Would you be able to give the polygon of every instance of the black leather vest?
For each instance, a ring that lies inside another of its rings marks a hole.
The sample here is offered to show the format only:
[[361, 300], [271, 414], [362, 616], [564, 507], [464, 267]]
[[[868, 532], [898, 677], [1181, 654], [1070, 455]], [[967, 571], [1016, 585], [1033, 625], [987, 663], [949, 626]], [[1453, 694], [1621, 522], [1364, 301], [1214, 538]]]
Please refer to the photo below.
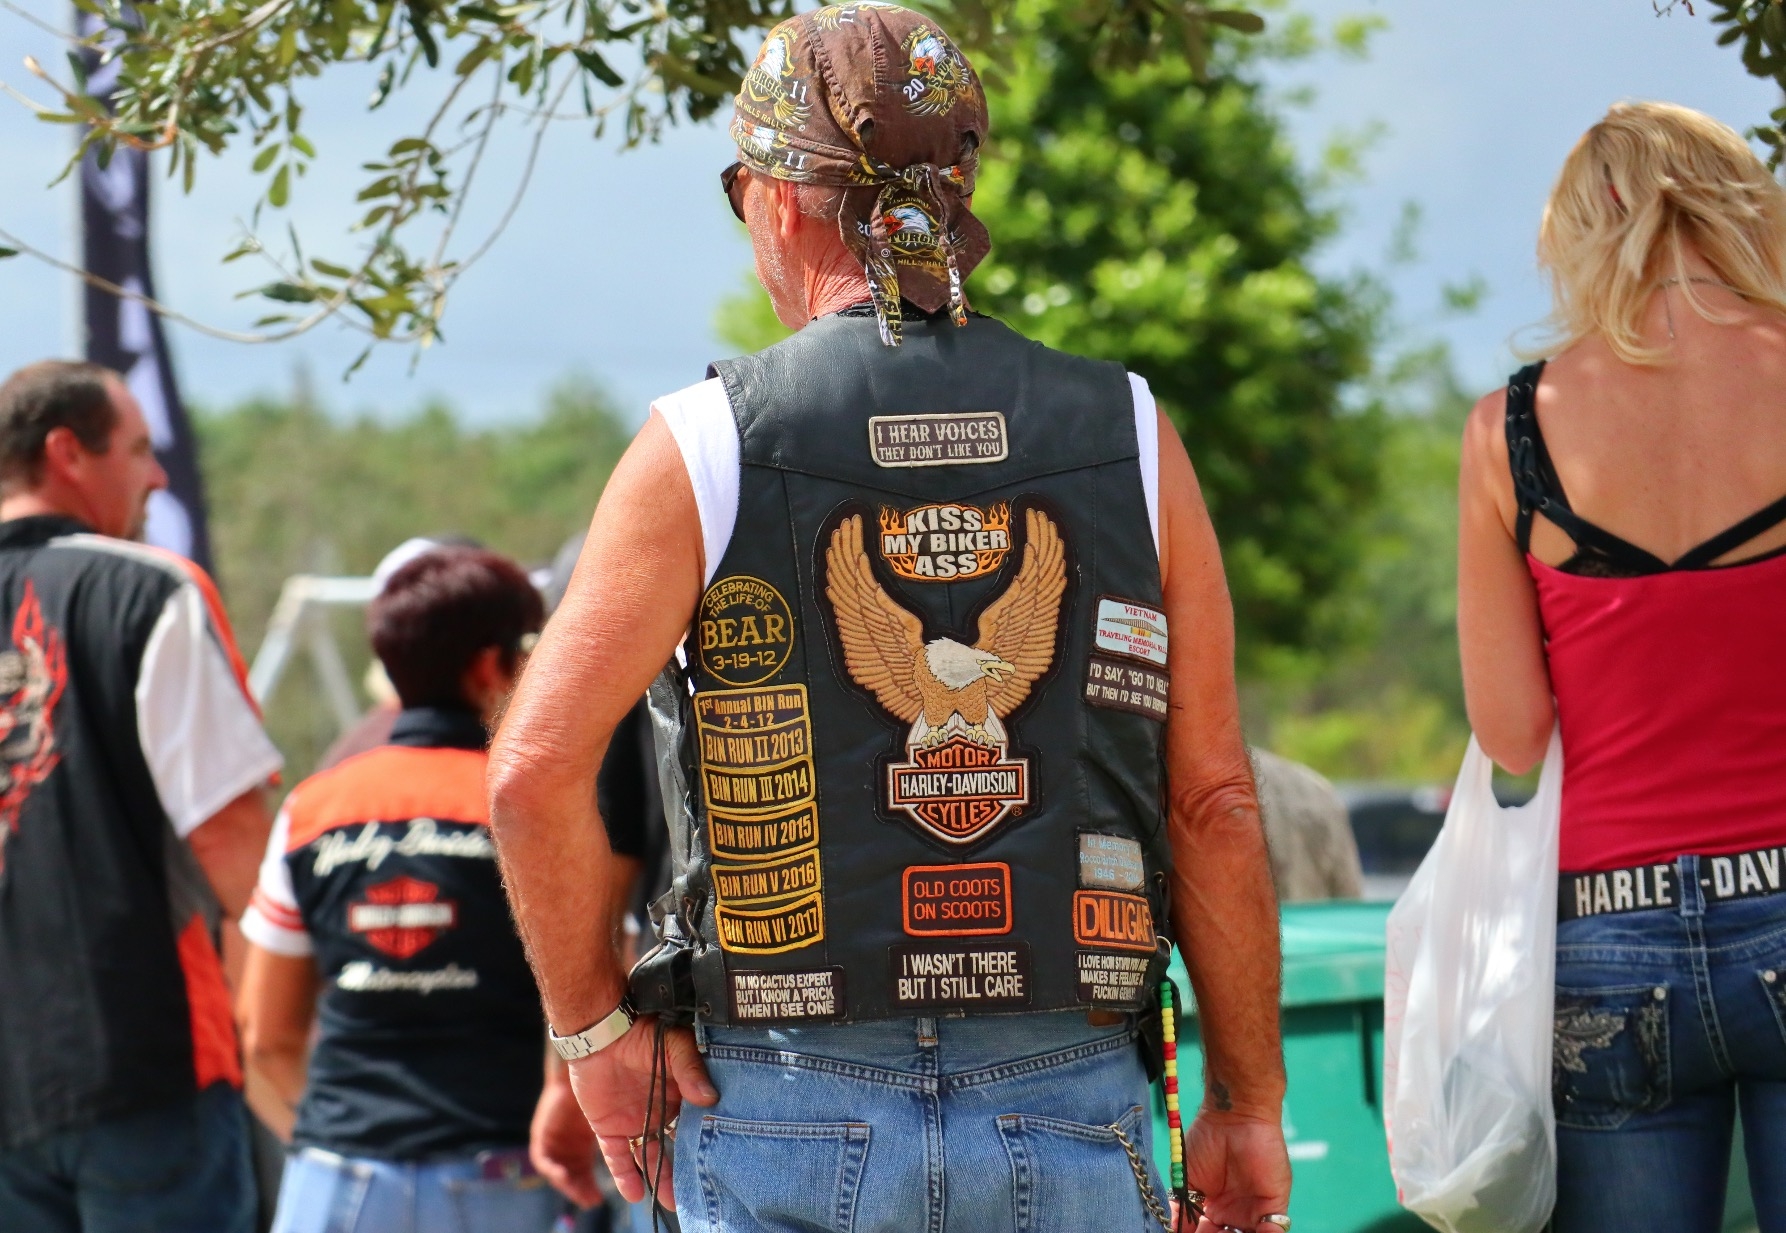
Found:
[[1132, 394], [1121, 367], [1053, 352], [986, 318], [912, 325], [901, 349], [881, 345], [873, 318], [838, 314], [757, 355], [714, 365], [734, 410], [743, 461], [736, 525], [685, 643], [687, 666], [673, 668], [652, 692], [664, 774], [677, 878], [659, 913], [660, 946], [635, 970], [634, 993], [642, 1008], [738, 1025], [1094, 1007], [1133, 1010], [1151, 1005], [1167, 915], [1162, 757], [1167, 685], [1159, 568], [1138, 465]]

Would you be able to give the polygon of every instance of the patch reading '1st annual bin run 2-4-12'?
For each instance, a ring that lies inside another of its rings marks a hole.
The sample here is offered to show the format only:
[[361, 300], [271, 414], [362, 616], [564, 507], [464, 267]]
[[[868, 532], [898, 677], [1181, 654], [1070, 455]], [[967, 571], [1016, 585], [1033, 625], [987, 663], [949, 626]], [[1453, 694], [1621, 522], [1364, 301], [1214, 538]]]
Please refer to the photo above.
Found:
[[699, 692], [693, 699], [715, 900], [715, 912], [721, 948], [729, 952], [772, 955], [810, 945], [825, 937], [815, 776], [807, 692], [804, 684]]
[[959, 412], [955, 413], [878, 416], [870, 417], [868, 428], [871, 457], [879, 467], [897, 468], [994, 463], [1006, 459], [1009, 451], [1005, 418], [1001, 412]]

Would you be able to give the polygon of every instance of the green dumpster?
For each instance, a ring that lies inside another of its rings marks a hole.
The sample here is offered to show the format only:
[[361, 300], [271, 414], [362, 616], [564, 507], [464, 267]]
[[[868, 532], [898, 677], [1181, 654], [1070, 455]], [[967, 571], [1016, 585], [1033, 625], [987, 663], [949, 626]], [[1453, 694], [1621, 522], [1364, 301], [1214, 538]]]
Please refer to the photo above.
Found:
[[[1288, 1080], [1284, 1129], [1295, 1180], [1290, 1213], [1298, 1233], [1411, 1233], [1427, 1226], [1398, 1207], [1389, 1169], [1381, 1106], [1384, 940], [1389, 903], [1333, 902], [1282, 907], [1284, 1053]], [[1725, 1226], [1732, 1233], [1755, 1228], [1738, 1133]], [[1180, 1028], [1182, 1077], [1188, 1123], [1201, 1088], [1200, 1063], [1193, 1047], [1198, 1038], [1193, 1008]], [[1155, 1086], [1155, 1148], [1162, 1175], [1166, 1173], [1167, 1140], [1163, 1096]], [[1171, 974], [1187, 1000], [1191, 988], [1179, 957], [1174, 955]]]

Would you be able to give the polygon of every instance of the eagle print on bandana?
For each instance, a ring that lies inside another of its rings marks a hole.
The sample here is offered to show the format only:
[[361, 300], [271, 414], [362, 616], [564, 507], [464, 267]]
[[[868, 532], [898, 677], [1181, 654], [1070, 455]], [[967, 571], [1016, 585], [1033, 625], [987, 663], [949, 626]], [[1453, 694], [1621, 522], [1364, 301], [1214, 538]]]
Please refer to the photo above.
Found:
[[743, 79], [742, 90], [753, 103], [769, 105], [776, 127], [782, 130], [803, 128], [812, 111], [811, 86], [806, 79], [795, 76], [794, 45], [796, 30], [791, 23], [786, 23], [767, 38], [755, 62]]
[[54, 730], [54, 711], [66, 687], [67, 669], [65, 646], [60, 632], [45, 621], [34, 584], [28, 580], [11, 631], [12, 647], [0, 651], [0, 873], [4, 873], [6, 840], [18, 831], [21, 811], [32, 790], [52, 772], [60, 761]]
[[1004, 590], [980, 612], [973, 645], [949, 636], [926, 638], [922, 619], [889, 594], [874, 574], [865, 546], [862, 514], [849, 514], [834, 528], [825, 551], [825, 589], [848, 676], [894, 718], [909, 725], [903, 742], [905, 759], [887, 762], [879, 790], [886, 813], [907, 818], [923, 833], [954, 848], [979, 842], [1034, 799], [1028, 759], [1013, 757], [1005, 719], [1021, 706], [1054, 662], [1067, 575], [1065, 545], [1053, 520], [1033, 506], [1024, 512], [1025, 541], [1020, 566]]
[[917, 116], [939, 116], [947, 114], [972, 82], [972, 71], [966, 61], [947, 38], [934, 28], [921, 25], [908, 35], [902, 48], [906, 55], [908, 80], [902, 89], [906, 110]]

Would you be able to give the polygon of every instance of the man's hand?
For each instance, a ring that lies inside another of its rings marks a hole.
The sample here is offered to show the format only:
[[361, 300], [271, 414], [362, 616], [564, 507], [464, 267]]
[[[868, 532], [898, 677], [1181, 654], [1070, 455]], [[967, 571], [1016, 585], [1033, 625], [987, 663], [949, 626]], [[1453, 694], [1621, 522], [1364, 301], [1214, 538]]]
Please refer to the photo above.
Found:
[[1212, 1233], [1223, 1225], [1269, 1233], [1280, 1233], [1275, 1225], [1261, 1223], [1263, 1215], [1288, 1213], [1291, 1172], [1281, 1124], [1237, 1114], [1206, 1110], [1197, 1117], [1186, 1134], [1185, 1163], [1187, 1184], [1206, 1195], [1206, 1219], [1200, 1224], [1198, 1233]]
[[581, 1207], [592, 1207], [601, 1204], [603, 1197], [595, 1176], [596, 1136], [578, 1103], [567, 1074], [561, 1066], [554, 1066], [544, 1085], [532, 1120], [530, 1134], [530, 1157], [535, 1168], [556, 1190]]
[[[668, 1072], [658, 1075], [659, 1092], [652, 1093], [652, 1062], [655, 1022], [648, 1018], [637, 1021], [624, 1037], [595, 1055], [569, 1063], [570, 1082], [622, 1197], [633, 1203], [645, 1198], [649, 1177], [661, 1206], [674, 1209], [673, 1158], [667, 1153], [660, 1160], [655, 1132], [676, 1118], [684, 1099], [701, 1106], [717, 1104], [718, 1094], [708, 1078], [690, 1031], [676, 1028], [663, 1033]], [[630, 1140], [645, 1136], [636, 1160]]]

